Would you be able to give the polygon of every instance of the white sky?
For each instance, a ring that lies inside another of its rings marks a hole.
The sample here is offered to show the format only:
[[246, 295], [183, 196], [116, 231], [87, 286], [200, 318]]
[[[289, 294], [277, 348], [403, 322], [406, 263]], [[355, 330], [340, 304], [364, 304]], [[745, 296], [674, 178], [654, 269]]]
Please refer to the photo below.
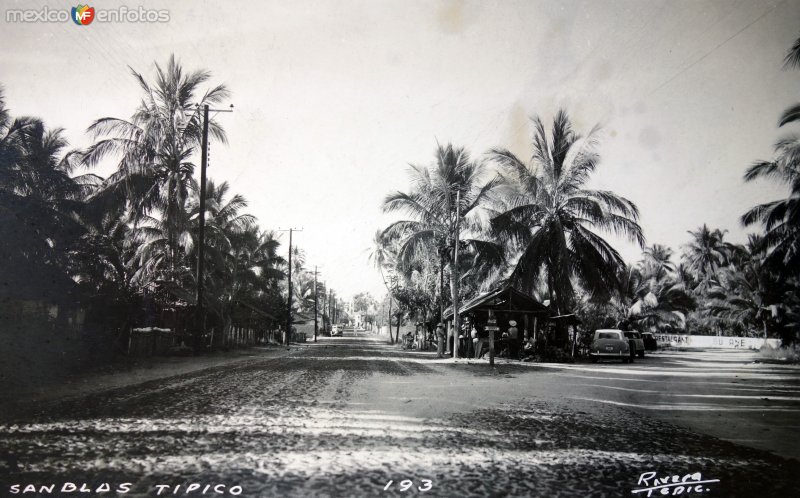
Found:
[[[579, 130], [586, 132], [598, 121], [604, 126], [603, 161], [592, 185], [615, 190], [638, 204], [648, 243], [666, 243], [677, 251], [688, 239], [687, 231], [704, 223], [729, 230], [732, 242], [747, 238], [737, 219], [750, 206], [785, 194], [784, 190], [768, 183], [743, 184], [742, 174], [754, 160], [770, 158], [780, 112], [800, 98], [800, 71], [781, 71], [782, 57], [800, 33], [799, 1], [482, 1], [268, 1], [253, 5], [239, 1], [145, 1], [122, 5], [170, 10], [170, 22], [163, 24], [91, 23], [8, 24], [4, 12], [7, 8], [68, 8], [67, 2], [0, 1], [0, 79], [13, 114], [42, 116], [50, 126], [64, 127], [73, 147], [89, 145], [84, 129], [99, 116], [129, 117], [141, 97], [128, 65], [149, 76], [155, 60], [163, 64], [174, 52], [186, 68], [212, 70], [214, 82], [229, 85], [236, 112], [218, 116], [229, 135], [230, 145], [212, 144], [209, 175], [218, 182], [226, 180], [247, 199], [262, 228], [304, 227], [294, 240], [307, 252], [307, 263], [320, 265], [323, 279], [343, 297], [365, 290], [381, 294], [380, 275], [367, 264], [367, 253], [374, 231], [391, 220], [380, 212], [381, 199], [391, 190], [407, 190], [407, 163], [429, 164], [437, 141], [465, 146], [477, 157], [493, 146], [506, 146], [527, 157], [530, 131], [526, 117], [537, 112], [548, 121], [560, 106], [566, 106]], [[638, 260], [639, 250], [619, 242], [616, 246], [628, 260]], [[105, 176], [112, 164], [96, 170]]]

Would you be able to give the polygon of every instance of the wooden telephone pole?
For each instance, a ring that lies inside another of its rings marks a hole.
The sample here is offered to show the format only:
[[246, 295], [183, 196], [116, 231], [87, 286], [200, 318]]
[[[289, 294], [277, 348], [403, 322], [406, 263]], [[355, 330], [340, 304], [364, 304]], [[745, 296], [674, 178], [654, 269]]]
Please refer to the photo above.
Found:
[[459, 310], [458, 267], [459, 233], [460, 203], [460, 191], [457, 191], [456, 202], [456, 214], [454, 230], [454, 243], [453, 266], [451, 270], [453, 275], [452, 280], [453, 308], [453, 358], [456, 359], [459, 357], [458, 351], [459, 347], [460, 321]]
[[208, 146], [209, 112], [233, 112], [233, 105], [228, 109], [210, 109], [208, 104], [202, 106], [203, 116], [202, 138], [201, 145], [201, 168], [200, 177], [199, 210], [198, 255], [196, 275], [196, 313], [195, 346], [196, 349], [201, 346], [204, 329], [203, 297], [204, 289], [203, 279], [204, 275], [205, 241], [205, 221], [206, 199], [206, 175], [208, 160]]
[[291, 338], [292, 310], [291, 312], [292, 304], [292, 294], [293, 290], [292, 283], [292, 234], [296, 231], [303, 231], [303, 228], [290, 228], [283, 230], [278, 230], [284, 232], [289, 231], [289, 247], [288, 270], [288, 283], [287, 306], [287, 319], [286, 330], [284, 340], [284, 345], [289, 345]]
[[318, 327], [318, 308], [317, 285], [317, 273], [318, 275], [317, 265], [315, 265], [314, 270], [314, 314], [315, 312], [314, 320], [314, 342], [317, 343]]

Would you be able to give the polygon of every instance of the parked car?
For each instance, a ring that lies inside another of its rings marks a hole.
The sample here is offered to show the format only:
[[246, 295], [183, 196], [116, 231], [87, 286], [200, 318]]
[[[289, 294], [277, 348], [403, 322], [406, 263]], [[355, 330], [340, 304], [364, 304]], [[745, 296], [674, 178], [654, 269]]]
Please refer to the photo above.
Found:
[[630, 353], [630, 343], [621, 330], [613, 329], [597, 329], [594, 334], [594, 338], [590, 350], [591, 361], [596, 362], [602, 358], [621, 359], [623, 363], [633, 362], [633, 357]]
[[342, 336], [342, 330], [339, 325], [333, 325], [331, 329], [331, 335], [332, 337], [337, 336]]
[[641, 333], [644, 344], [646, 351], [657, 351], [658, 347], [657, 341], [652, 333], [648, 332]]
[[645, 346], [644, 341], [640, 333], [636, 331], [625, 331], [624, 335], [628, 340], [632, 355], [635, 354], [640, 358], [644, 358], [645, 354]]

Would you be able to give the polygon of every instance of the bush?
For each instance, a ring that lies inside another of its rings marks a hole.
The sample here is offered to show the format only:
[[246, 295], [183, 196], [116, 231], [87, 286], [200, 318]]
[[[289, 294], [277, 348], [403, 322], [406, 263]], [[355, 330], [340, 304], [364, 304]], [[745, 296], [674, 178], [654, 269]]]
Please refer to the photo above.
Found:
[[762, 347], [759, 351], [758, 358], [762, 360], [770, 360], [791, 363], [800, 363], [800, 345], [796, 344], [788, 346], [783, 346], [778, 348], [774, 348], [767, 346]]

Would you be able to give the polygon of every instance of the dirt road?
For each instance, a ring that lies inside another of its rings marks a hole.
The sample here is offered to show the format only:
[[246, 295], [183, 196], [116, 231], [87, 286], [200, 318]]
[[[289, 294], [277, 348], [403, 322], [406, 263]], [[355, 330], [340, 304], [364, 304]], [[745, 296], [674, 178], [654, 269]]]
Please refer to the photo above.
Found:
[[[37, 496], [61, 496], [65, 481], [92, 491], [65, 496], [94, 496], [105, 482], [113, 490], [129, 490], [124, 496], [405, 496], [412, 493], [436, 496], [659, 496], [663, 491], [720, 496], [785, 496], [796, 494], [799, 462], [670, 424], [661, 411], [635, 406], [641, 399], [613, 398], [627, 391], [608, 388], [643, 376], [619, 373], [617, 365], [553, 368], [499, 362], [494, 372], [486, 365], [437, 360], [429, 353], [398, 351], [374, 337], [322, 338], [318, 344], [298, 348], [281, 357], [270, 357], [148, 382], [45, 405], [38, 404], [0, 424], [0, 492], [9, 494], [33, 484]], [[661, 375], [669, 375], [668, 356], [629, 366]]]

